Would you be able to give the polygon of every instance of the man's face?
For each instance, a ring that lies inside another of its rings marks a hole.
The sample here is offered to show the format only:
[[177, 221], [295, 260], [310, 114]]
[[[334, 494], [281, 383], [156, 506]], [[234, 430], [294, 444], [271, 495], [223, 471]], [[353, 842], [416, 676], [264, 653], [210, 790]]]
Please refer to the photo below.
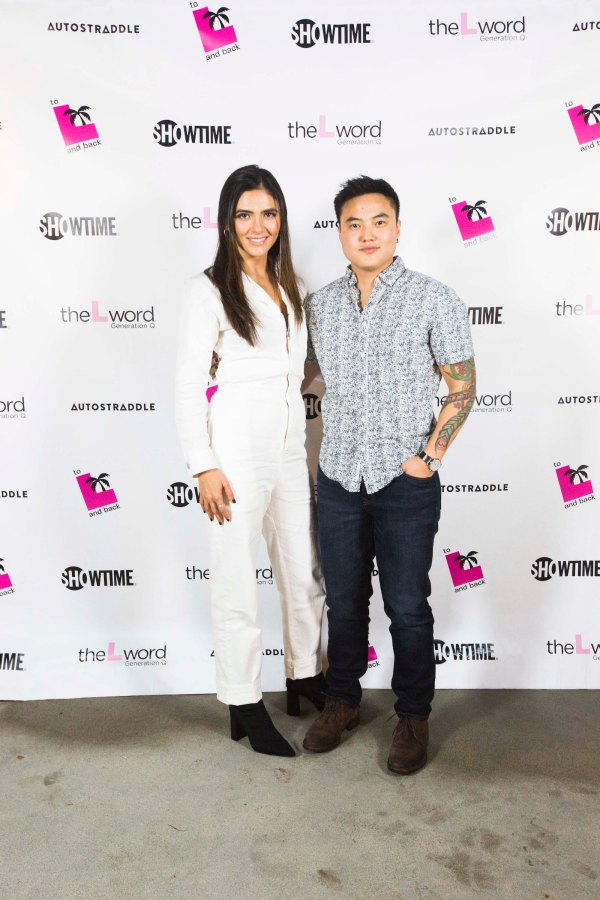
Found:
[[396, 219], [395, 210], [391, 201], [383, 195], [374, 193], [362, 195], [346, 202], [342, 208], [338, 231], [343, 252], [355, 271], [379, 272], [391, 265], [400, 231], [400, 221]]

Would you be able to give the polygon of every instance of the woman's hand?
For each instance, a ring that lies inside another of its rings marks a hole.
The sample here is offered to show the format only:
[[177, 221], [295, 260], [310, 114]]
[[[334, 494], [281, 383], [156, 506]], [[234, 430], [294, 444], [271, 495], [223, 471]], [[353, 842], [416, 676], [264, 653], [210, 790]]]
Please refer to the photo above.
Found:
[[221, 525], [226, 520], [231, 521], [230, 502], [236, 503], [231, 486], [221, 469], [210, 469], [197, 475], [200, 498], [199, 502], [203, 510], [209, 517], [212, 522], [215, 516]]

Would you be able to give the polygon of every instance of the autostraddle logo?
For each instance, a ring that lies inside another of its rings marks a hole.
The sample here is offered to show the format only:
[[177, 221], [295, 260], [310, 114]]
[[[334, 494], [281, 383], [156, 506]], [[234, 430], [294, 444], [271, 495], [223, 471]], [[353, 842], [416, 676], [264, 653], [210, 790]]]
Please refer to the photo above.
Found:
[[600, 661], [600, 643], [590, 642], [588, 647], [584, 642], [582, 634], [576, 634], [573, 643], [569, 642], [560, 642], [557, 640], [550, 640], [546, 642], [547, 652], [550, 655], [578, 655], [591, 656], [594, 661]]
[[109, 473], [101, 473], [95, 477], [87, 473], [81, 473], [81, 470], [74, 470], [76, 480], [90, 516], [96, 516], [106, 512], [110, 512], [120, 508], [115, 491], [110, 487], [109, 478]]
[[292, 28], [291, 37], [297, 47], [304, 49], [312, 48], [319, 42], [328, 45], [367, 44], [373, 43], [370, 35], [371, 23], [363, 23], [321, 24], [320, 26], [311, 19], [304, 18], [298, 20]]
[[569, 102], [566, 104], [569, 118], [574, 132], [580, 147], [581, 151], [591, 149], [591, 145], [600, 146], [600, 103], [595, 103], [586, 108], [582, 104], [574, 105]]
[[485, 584], [482, 567], [478, 563], [478, 551], [472, 550], [463, 555], [459, 552], [444, 549], [444, 553], [453, 585], [456, 593]]
[[92, 587], [111, 588], [115, 587], [122, 588], [135, 586], [133, 570], [114, 569], [92, 570], [85, 571], [77, 566], [67, 566], [61, 576], [61, 582], [69, 591], [79, 591], [87, 586]]
[[111, 328], [120, 329], [146, 329], [155, 327], [155, 318], [154, 305], [147, 309], [108, 309], [104, 314], [99, 301], [91, 301], [91, 310], [79, 310], [73, 309], [69, 306], [60, 310], [62, 323], [69, 324], [110, 324]]
[[174, 230], [192, 229], [196, 230], [201, 228], [210, 229], [218, 229], [218, 224], [215, 217], [214, 221], [210, 208], [205, 207], [203, 210], [203, 217], [197, 216], [188, 217], [181, 212], [171, 214], [172, 222]]
[[9, 574], [4, 565], [4, 560], [0, 558], [0, 596], [3, 596], [14, 593], [14, 588]]
[[450, 198], [451, 206], [464, 246], [467, 247], [495, 237], [495, 230], [492, 218], [487, 211], [486, 200], [477, 200], [474, 204], [469, 204], [465, 201], [456, 202], [455, 198]]
[[495, 647], [494, 643], [487, 643], [466, 642], [457, 643], [453, 642], [447, 643], [438, 639], [434, 639], [434, 656], [436, 665], [443, 664], [450, 660], [472, 662], [482, 661], [486, 662], [493, 661], [497, 661]]
[[479, 41], [508, 41], [525, 40], [526, 24], [524, 15], [521, 19], [511, 20], [500, 19], [496, 20], [469, 21], [469, 12], [461, 12], [459, 21], [454, 20], [446, 22], [438, 18], [429, 20], [429, 35], [434, 36], [462, 36], [479, 37]]
[[565, 508], [570, 508], [595, 499], [593, 486], [587, 471], [589, 467], [587, 464], [582, 464], [575, 468], [559, 463], [555, 463], [555, 470]]
[[116, 229], [116, 217], [95, 217], [91, 216], [75, 217], [66, 217], [57, 212], [48, 212], [40, 218], [39, 229], [42, 235], [49, 240], [55, 241], [63, 238], [69, 234], [76, 237], [105, 237], [118, 236]]
[[510, 486], [506, 483], [466, 483], [462, 484], [441, 484], [442, 493], [459, 493], [463, 494], [468, 493], [501, 493], [508, 492]]
[[578, 23], [576, 22], [572, 30], [574, 32], [578, 32], [591, 31], [595, 30], [600, 31], [600, 20], [596, 21], [593, 20], [585, 22], [583, 21]]
[[220, 7], [215, 11], [210, 11], [208, 7], [196, 8], [198, 3], [192, 2], [193, 14], [196, 25], [207, 60], [212, 60], [239, 50], [240, 48], [234, 26], [230, 24], [228, 13], [230, 11], [228, 7]]
[[153, 135], [159, 146], [171, 148], [182, 141], [187, 144], [216, 144], [231, 145], [231, 125], [178, 125], [175, 121], [168, 119], [162, 119], [154, 126]]
[[325, 114], [320, 114], [318, 118], [318, 125], [313, 124], [305, 125], [297, 121], [288, 123], [288, 135], [291, 140], [305, 139], [312, 140], [316, 139], [335, 140], [338, 145], [367, 144], [382, 144], [382, 120], [370, 124], [352, 123], [329, 125]]
[[81, 23], [70, 22], [50, 22], [47, 30], [53, 32], [66, 32], [88, 34], [119, 35], [131, 35], [140, 33], [140, 25], [120, 24], [113, 24], [115, 23], [101, 25], [97, 24]]
[[333, 229], [337, 228], [339, 224], [337, 220], [325, 219], [321, 220], [316, 220], [313, 227], [315, 229]]
[[25, 654], [21, 652], [0, 651], [0, 670], [5, 671], [24, 671], [24, 664]]
[[128, 402], [117, 403], [115, 402], [73, 402], [70, 408], [72, 412], [154, 412], [156, 409], [156, 403]]
[[307, 420], [312, 420], [318, 417], [321, 413], [321, 398], [317, 395], [310, 393], [302, 394], [305, 406], [305, 414]]
[[564, 236], [568, 231], [573, 230], [578, 232], [589, 231], [587, 232], [600, 230], [600, 213], [596, 211], [578, 212], [572, 213], [566, 208], [561, 207], [553, 209], [547, 217], [546, 223], [546, 227], [552, 236]]
[[184, 482], [174, 482], [168, 488], [166, 496], [169, 503], [176, 508], [184, 508], [193, 503], [198, 503], [200, 496], [197, 486], [192, 487], [188, 484]]
[[596, 404], [600, 403], [600, 395], [564, 395], [559, 397], [558, 401], [558, 405], [583, 405]]
[[380, 666], [380, 662], [377, 653], [375, 649], [372, 645], [369, 645], [368, 650], [368, 669]]
[[556, 575], [560, 577], [600, 577], [600, 560], [559, 560], [555, 561], [548, 557], [540, 557], [532, 564], [531, 573], [536, 580], [544, 582], [549, 580]]
[[72, 152], [99, 146], [101, 143], [96, 126], [91, 119], [90, 106], [84, 105], [74, 108], [67, 104], [61, 104], [57, 101], [51, 101], [56, 120], [65, 145], [68, 148], [68, 152]]
[[28, 499], [28, 490], [8, 490], [2, 489], [0, 492], [0, 500], [11, 499]]
[[120, 651], [116, 649], [116, 642], [108, 642], [107, 650], [95, 650], [88, 648], [78, 650], [78, 658], [80, 663], [90, 663], [119, 662], [126, 666], [154, 666], [167, 664], [167, 646], [151, 648], [124, 649]]
[[428, 136], [439, 137], [471, 136], [472, 137], [488, 137], [512, 135], [516, 134], [516, 125], [486, 125], [474, 126], [444, 126], [440, 127], [434, 126], [429, 128]]
[[12, 399], [0, 400], [0, 419], [7, 419], [26, 418], [27, 414], [25, 400], [24, 396], [19, 399], [14, 400]]

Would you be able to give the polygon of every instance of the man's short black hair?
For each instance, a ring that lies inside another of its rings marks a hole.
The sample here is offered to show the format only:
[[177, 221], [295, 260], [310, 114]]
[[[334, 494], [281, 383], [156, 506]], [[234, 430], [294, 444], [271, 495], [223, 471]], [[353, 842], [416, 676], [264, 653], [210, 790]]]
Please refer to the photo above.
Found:
[[346, 202], [362, 195], [376, 193], [385, 196], [392, 204], [395, 210], [396, 219], [398, 219], [400, 206], [398, 195], [388, 182], [383, 179], [376, 179], [363, 175], [350, 179], [344, 183], [334, 199], [334, 205], [336, 217], [339, 223], [342, 209]]

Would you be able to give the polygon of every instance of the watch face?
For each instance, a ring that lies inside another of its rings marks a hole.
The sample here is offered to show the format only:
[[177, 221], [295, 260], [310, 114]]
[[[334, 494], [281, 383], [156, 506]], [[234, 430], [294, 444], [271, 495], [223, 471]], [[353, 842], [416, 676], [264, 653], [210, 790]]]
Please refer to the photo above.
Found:
[[434, 472], [438, 471], [441, 466], [441, 460], [440, 460], [436, 458], [432, 458], [430, 464], [429, 462], [429, 467], [432, 472]]

